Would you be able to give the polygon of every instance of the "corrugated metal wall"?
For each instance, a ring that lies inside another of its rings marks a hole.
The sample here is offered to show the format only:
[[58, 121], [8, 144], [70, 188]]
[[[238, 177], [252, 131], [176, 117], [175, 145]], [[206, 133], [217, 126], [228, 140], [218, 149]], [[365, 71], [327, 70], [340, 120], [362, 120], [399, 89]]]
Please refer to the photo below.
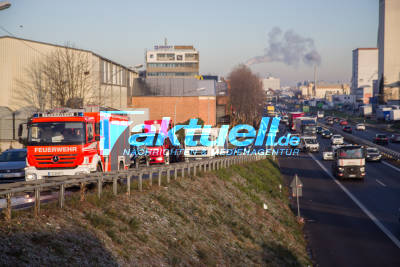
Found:
[[149, 78], [145, 79], [136, 79], [136, 81], [133, 90], [133, 96], [199, 96], [215, 96], [216, 92], [216, 82], [213, 80], [200, 80], [193, 78]]

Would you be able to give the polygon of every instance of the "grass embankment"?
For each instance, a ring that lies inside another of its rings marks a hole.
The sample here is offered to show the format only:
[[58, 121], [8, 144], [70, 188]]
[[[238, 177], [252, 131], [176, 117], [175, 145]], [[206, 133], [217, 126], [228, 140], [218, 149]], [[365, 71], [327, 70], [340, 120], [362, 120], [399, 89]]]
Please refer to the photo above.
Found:
[[[50, 203], [42, 206], [40, 218], [35, 219], [29, 210], [14, 212], [11, 224], [2, 223], [0, 227], [0, 265], [91, 265], [95, 266], [104, 265], [209, 265], [230, 265], [237, 266], [254, 265], [285, 266], [308, 265], [309, 261], [301, 228], [289, 208], [287, 191], [279, 192], [279, 185], [282, 181], [278, 167], [270, 159], [243, 165], [238, 165], [208, 173], [200, 173], [198, 177], [185, 177], [172, 182], [166, 187], [154, 187], [142, 193], [134, 192], [129, 196], [122, 193], [114, 197], [109, 188], [104, 189], [102, 198], [98, 200], [95, 193], [88, 193], [85, 202], [79, 202], [79, 194], [67, 199], [65, 209], [61, 210], [56, 207], [56, 203]], [[264, 202], [268, 206], [267, 210], [263, 209]]]

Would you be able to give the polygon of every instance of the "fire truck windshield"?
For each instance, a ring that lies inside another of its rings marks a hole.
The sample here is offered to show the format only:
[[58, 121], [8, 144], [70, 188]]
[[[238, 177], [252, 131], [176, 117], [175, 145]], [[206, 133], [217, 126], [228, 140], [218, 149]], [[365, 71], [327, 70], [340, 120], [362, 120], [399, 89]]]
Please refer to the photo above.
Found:
[[42, 122], [38, 123], [34, 123], [30, 124], [28, 132], [28, 145], [72, 145], [83, 144], [85, 141], [85, 124], [82, 122]]

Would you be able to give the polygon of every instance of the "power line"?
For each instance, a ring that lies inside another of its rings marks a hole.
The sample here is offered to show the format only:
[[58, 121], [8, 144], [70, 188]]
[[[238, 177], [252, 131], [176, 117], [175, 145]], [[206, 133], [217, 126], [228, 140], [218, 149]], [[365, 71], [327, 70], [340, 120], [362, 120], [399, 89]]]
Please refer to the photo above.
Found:
[[44, 56], [46, 56], [45, 54], [35, 48], [31, 46], [23, 40], [22, 40], [12, 33], [6, 29], [2, 26], [0, 24], [0, 29], [2, 30], [13, 37], [20, 41], [25, 45], [38, 53]]

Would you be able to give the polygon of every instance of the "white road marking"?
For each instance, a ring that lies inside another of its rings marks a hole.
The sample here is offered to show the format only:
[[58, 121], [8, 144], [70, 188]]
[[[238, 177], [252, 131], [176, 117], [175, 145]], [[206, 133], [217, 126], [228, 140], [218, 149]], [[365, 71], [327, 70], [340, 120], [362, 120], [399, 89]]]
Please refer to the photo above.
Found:
[[376, 182], [383, 186], [384, 187], [386, 187], [386, 185], [382, 182], [380, 180], [376, 179]]
[[394, 169], [395, 170], [400, 172], [400, 168], [398, 168], [384, 161], [382, 161], [382, 163]]
[[365, 207], [348, 189], [342, 185], [342, 183], [333, 177], [333, 176], [320, 161], [315, 158], [312, 154], [308, 153], [311, 157], [326, 173], [354, 202], [373, 222], [387, 235], [398, 248], [400, 248], [400, 242], [383, 224]]

